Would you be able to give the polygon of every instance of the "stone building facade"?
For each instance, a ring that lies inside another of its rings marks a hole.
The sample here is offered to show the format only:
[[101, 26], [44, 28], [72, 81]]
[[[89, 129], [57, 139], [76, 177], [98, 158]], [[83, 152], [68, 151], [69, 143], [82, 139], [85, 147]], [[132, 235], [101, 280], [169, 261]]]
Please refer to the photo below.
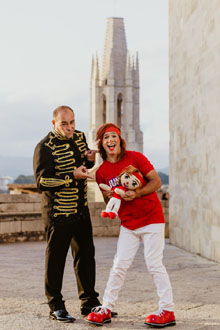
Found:
[[169, 209], [170, 233], [170, 239], [172, 243], [187, 250], [213, 260], [220, 262], [220, 123], [220, 0], [209, 1], [205, 0], [184, 0], [180, 1], [170, 0], [169, 16], [170, 66], [170, 162], [170, 205]]
[[143, 134], [140, 129], [139, 120], [139, 67], [138, 54], [135, 58], [131, 57], [127, 49], [126, 39], [123, 18], [112, 17], [107, 19], [107, 21], [101, 70], [100, 71], [98, 56], [92, 58], [92, 68], [90, 86], [90, 128], [88, 134], [88, 143], [91, 148], [96, 148], [95, 140], [97, 129], [103, 124], [107, 122], [112, 122], [120, 126], [122, 134], [126, 141], [127, 145], [127, 149], [143, 152]]

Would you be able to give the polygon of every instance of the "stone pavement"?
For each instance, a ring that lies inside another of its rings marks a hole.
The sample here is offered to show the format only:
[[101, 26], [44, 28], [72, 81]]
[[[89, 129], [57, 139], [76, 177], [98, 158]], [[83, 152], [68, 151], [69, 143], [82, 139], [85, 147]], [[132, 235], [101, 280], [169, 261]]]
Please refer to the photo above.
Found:
[[[45, 242], [26, 242], [28, 243], [0, 244], [0, 330], [67, 330], [95, 329], [95, 326], [87, 324], [79, 312], [79, 301], [77, 297], [75, 278], [72, 267], [72, 260], [69, 252], [64, 275], [63, 293], [68, 311], [78, 320], [71, 324], [61, 324], [48, 319], [48, 307], [45, 302], [43, 285], [44, 277], [44, 260]], [[169, 273], [173, 288], [176, 307], [177, 326], [170, 329], [187, 330], [205, 330], [220, 329], [220, 264], [208, 260], [192, 254], [171, 245], [167, 242], [164, 255], [164, 263]], [[157, 298], [154, 286], [145, 266], [142, 248], [140, 248], [133, 264], [127, 274], [124, 287], [121, 292], [115, 309], [120, 315], [109, 324], [104, 325], [102, 329], [147, 329], [144, 320], [147, 314], [157, 310]], [[97, 271], [97, 283], [96, 288], [102, 297], [116, 247], [117, 238], [95, 238]]]

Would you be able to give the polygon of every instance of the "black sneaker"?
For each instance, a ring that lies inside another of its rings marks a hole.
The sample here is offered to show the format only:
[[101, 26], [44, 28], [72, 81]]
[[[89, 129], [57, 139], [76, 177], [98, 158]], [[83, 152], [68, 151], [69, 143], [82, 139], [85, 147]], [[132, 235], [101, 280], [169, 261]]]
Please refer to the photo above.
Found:
[[50, 319], [65, 323], [71, 323], [75, 321], [75, 318], [74, 318], [70, 315], [68, 313], [65, 309], [61, 309], [56, 311], [51, 311], [49, 316], [50, 318]]

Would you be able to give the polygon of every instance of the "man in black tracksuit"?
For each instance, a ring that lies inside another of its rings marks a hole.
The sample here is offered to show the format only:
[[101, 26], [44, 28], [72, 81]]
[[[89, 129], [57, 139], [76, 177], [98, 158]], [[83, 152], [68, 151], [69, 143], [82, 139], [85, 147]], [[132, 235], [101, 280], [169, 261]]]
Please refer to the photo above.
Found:
[[93, 307], [100, 305], [98, 294], [95, 290], [95, 269], [94, 248], [91, 223], [87, 199], [87, 179], [89, 176], [88, 169], [93, 167], [95, 158], [95, 151], [88, 149], [84, 133], [79, 131], [75, 130], [75, 122], [73, 110], [66, 106], [61, 106], [54, 110], [52, 123], [53, 127], [52, 131], [36, 146], [34, 154], [34, 169], [35, 179], [38, 187], [42, 192], [42, 216], [45, 227], [47, 244], [45, 270], [45, 291], [50, 309], [50, 318], [64, 322], [72, 322], [75, 320], [66, 310], [63, 298], [61, 293], [63, 276], [65, 262], [69, 246], [71, 246], [72, 253], [74, 261], [74, 267], [77, 283], [79, 297], [81, 300], [81, 313], [86, 316]]

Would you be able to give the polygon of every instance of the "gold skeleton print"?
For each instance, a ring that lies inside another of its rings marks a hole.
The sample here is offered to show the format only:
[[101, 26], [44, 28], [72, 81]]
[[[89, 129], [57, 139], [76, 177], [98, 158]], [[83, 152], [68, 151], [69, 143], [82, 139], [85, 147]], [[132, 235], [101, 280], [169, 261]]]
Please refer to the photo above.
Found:
[[[79, 188], [68, 188], [72, 181], [67, 174], [64, 180], [52, 178], [47, 179], [43, 178], [40, 179], [40, 183], [45, 186], [52, 187], [58, 186], [64, 183], [66, 188], [62, 188], [59, 192], [55, 192], [55, 196], [53, 208], [55, 212], [54, 212], [53, 216], [56, 217], [59, 215], [64, 215], [67, 217], [72, 214], [76, 214], [78, 211]], [[52, 134], [50, 135], [49, 142], [44, 145], [48, 147], [53, 151], [52, 154], [54, 158], [56, 173], [55, 171], [56, 176], [69, 173], [73, 173], [73, 170], [77, 168], [75, 165], [76, 161], [74, 151], [70, 149], [70, 145], [66, 139], [62, 137], [59, 133], [52, 129]], [[87, 149], [87, 145], [83, 140], [83, 132], [74, 132], [74, 136], [73, 138], [76, 145], [81, 154], [81, 158], [84, 158], [84, 153]], [[85, 179], [84, 184], [84, 203], [85, 207], [88, 204], [87, 199], [87, 183]], [[54, 139], [57, 138], [60, 140], [66, 140], [63, 144], [56, 145]], [[82, 160], [82, 165], [86, 165], [86, 162]], [[75, 184], [77, 187], [78, 183], [76, 180]]]

